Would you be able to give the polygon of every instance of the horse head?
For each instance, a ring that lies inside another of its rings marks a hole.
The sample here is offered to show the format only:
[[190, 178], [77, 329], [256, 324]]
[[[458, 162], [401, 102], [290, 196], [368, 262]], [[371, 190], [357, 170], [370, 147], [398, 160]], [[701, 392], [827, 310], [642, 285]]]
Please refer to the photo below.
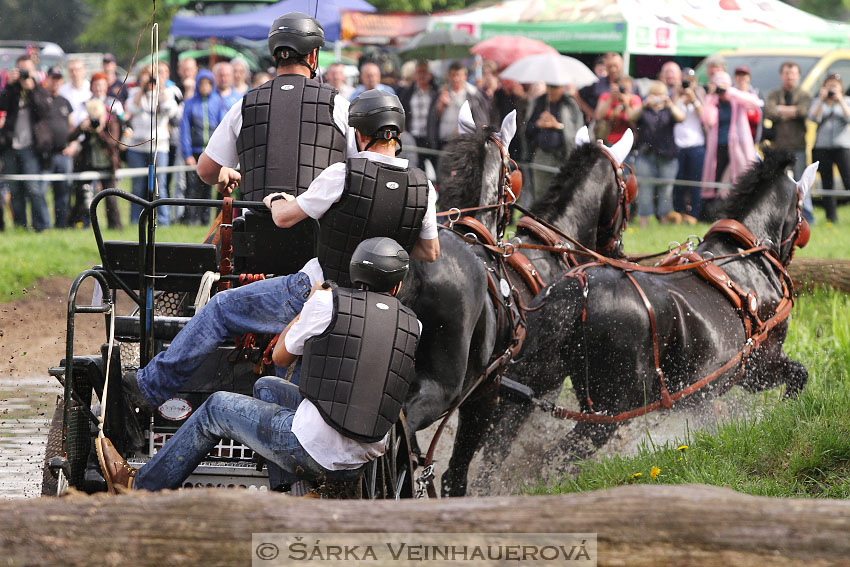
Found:
[[807, 167], [799, 181], [794, 180], [785, 172], [793, 163], [793, 154], [779, 150], [765, 152], [764, 160], [756, 164], [737, 182], [724, 207], [725, 217], [738, 221], [749, 229], [761, 244], [765, 244], [785, 266], [791, 261], [795, 248], [806, 246], [809, 236], [809, 226], [802, 216], [802, 201], [813, 184], [818, 166], [817, 162]]
[[629, 205], [635, 198], [637, 191], [637, 181], [634, 175], [626, 175], [626, 169], [631, 169], [624, 162], [632, 147], [634, 137], [631, 130], [627, 130], [619, 142], [610, 147], [606, 146], [600, 141], [590, 143], [587, 127], [583, 127], [576, 135], [576, 147], [560, 170], [553, 178], [547, 192], [537, 199], [531, 208], [531, 212], [587, 246], [609, 256], [618, 257], [623, 256], [621, 236], [628, 220]]
[[506, 219], [504, 206], [514, 202], [519, 191], [516, 176], [510, 172], [510, 159], [507, 150], [516, 132], [516, 111], [509, 113], [504, 120], [499, 131], [476, 126], [467, 102], [463, 104], [459, 117], [458, 126], [460, 134], [451, 139], [445, 147], [446, 155], [439, 160], [438, 184], [440, 205], [443, 210], [485, 207], [485, 208], [467, 213], [483, 223], [492, 234], [498, 236]]

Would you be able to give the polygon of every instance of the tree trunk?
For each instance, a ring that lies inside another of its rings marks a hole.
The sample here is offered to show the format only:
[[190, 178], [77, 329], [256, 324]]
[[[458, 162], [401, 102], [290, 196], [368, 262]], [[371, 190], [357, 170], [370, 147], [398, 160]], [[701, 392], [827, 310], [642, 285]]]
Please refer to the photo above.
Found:
[[[115, 497], [105, 495], [31, 499], [0, 502], [0, 556], [7, 565], [117, 566], [248, 565], [252, 558], [251, 533], [316, 532], [381, 532], [598, 533], [598, 565], [645, 566], [659, 567], [669, 565], [807, 566], [850, 565], [850, 501], [753, 497], [722, 488], [700, 485], [681, 486], [633, 485], [607, 490], [560, 496], [472, 498], [431, 501], [340, 501], [299, 499], [282, 495], [240, 490], [187, 490], [154, 494], [138, 493]], [[372, 565], [404, 565], [368, 561]], [[333, 535], [322, 538], [330, 544]]]
[[833, 287], [846, 293], [850, 293], [850, 260], [842, 259], [796, 258], [789, 267], [789, 273], [793, 279], [796, 290], [809, 289], [817, 285], [821, 285]]

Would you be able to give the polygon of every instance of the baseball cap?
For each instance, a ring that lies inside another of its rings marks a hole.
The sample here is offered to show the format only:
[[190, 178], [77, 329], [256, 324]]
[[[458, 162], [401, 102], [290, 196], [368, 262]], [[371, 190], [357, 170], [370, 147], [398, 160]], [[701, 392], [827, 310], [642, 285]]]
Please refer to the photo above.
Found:
[[734, 73], [736, 75], [741, 74], [750, 75], [751, 73], [749, 67], [745, 65], [742, 65], [735, 68]]
[[110, 53], [105, 53], [103, 57], [103, 62], [106, 63], [108, 62], [113, 63], [117, 62], [117, 61], [114, 55]]
[[53, 78], [59, 78], [64, 76], [61, 67], [57, 66], [52, 66], [48, 71], [48, 77]]

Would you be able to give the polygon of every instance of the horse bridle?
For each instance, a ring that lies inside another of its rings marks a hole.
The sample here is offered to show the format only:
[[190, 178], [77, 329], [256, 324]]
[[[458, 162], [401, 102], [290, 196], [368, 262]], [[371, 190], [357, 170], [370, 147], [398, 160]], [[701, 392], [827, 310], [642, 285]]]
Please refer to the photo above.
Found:
[[[614, 171], [618, 186], [618, 201], [609, 225], [600, 228], [605, 231], [611, 231], [612, 235], [609, 241], [605, 245], [600, 245], [597, 239], [597, 251], [606, 255], [610, 255], [620, 247], [622, 235], [626, 228], [630, 217], [629, 208], [637, 194], [638, 188], [637, 179], [631, 166], [625, 163], [620, 164], [609, 152], [601, 148], [608, 159]], [[597, 142], [602, 147], [602, 141]], [[629, 173], [626, 179], [626, 169]]]
[[797, 221], [794, 229], [787, 238], [782, 241], [779, 246], [778, 254], [781, 255], [783, 249], [788, 243], [793, 243], [787, 259], [783, 260], [779, 258], [786, 267], [793, 259], [796, 248], [804, 248], [810, 239], [810, 227], [807, 221], [803, 218], [802, 214], [803, 198], [802, 191], [798, 185], [797, 190]]
[[[509, 206], [517, 202], [522, 186], [522, 174], [516, 163], [510, 156], [508, 150], [499, 138], [491, 134], [488, 139], [495, 143], [499, 149], [502, 163], [498, 185], [499, 189], [499, 198], [497, 204], [500, 213], [497, 223], [497, 232], [496, 236], [500, 241], [504, 236], [505, 230], [510, 219], [510, 211]], [[509, 165], [513, 164], [514, 168], [512, 172]]]

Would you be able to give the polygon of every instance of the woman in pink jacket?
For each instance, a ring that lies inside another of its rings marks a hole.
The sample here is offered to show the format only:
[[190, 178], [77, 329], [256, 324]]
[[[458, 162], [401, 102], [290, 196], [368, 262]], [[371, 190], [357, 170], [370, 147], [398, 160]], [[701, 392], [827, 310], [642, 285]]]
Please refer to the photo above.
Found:
[[[734, 88], [729, 74], [721, 71], [713, 74], [709, 93], [706, 97], [702, 117], [708, 132], [706, 143], [706, 152], [702, 178], [702, 182], [718, 182], [722, 180], [734, 183], [756, 158], [755, 147], [747, 116], [748, 110], [759, 107], [759, 98], [754, 94]], [[702, 220], [715, 221], [721, 200], [728, 196], [729, 190], [704, 187], [702, 191], [703, 206], [701, 213]]]

